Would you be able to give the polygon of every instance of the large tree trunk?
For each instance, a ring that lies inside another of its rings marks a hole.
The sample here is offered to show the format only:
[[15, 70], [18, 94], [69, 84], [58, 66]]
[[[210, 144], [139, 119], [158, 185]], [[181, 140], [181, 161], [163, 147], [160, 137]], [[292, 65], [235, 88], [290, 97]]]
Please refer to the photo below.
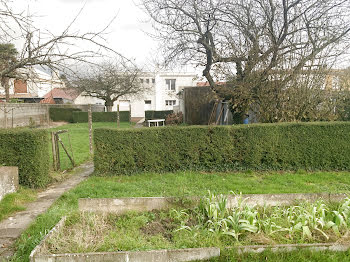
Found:
[[5, 101], [8, 102], [10, 101], [9, 86], [9, 78], [7, 77], [2, 77], [1, 80], [1, 84], [2, 86], [5, 90]]
[[112, 112], [113, 102], [111, 101], [106, 101], [105, 104], [107, 111], [108, 112]]

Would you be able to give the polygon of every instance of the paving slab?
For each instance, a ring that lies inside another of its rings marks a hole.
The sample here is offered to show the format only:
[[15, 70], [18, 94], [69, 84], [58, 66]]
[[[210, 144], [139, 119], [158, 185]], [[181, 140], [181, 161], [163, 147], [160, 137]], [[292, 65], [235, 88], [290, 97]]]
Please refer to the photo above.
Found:
[[73, 188], [88, 177], [94, 170], [92, 163], [87, 163], [77, 167], [81, 170], [68, 179], [60, 183], [49, 186], [45, 191], [38, 193], [37, 200], [26, 205], [26, 210], [16, 213], [12, 216], [0, 221], [0, 261], [5, 261], [14, 254], [13, 244], [23, 231], [25, 231], [35, 219], [39, 215], [47, 211], [50, 206], [63, 194], [67, 191]]

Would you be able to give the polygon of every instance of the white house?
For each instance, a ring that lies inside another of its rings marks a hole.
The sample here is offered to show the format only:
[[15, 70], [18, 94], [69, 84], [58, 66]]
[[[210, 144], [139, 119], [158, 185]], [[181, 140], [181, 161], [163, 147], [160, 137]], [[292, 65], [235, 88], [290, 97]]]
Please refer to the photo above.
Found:
[[[119, 103], [120, 111], [128, 111], [131, 106], [131, 118], [144, 118], [146, 110], [157, 110], [155, 111], [172, 110], [179, 105], [179, 99], [178, 94], [184, 87], [191, 86], [196, 86], [197, 80], [197, 74], [192, 73], [158, 72], [160, 73], [143, 73], [140, 78], [140, 82], [145, 88], [145, 92], [135, 96], [125, 96], [115, 102], [112, 110], [117, 112], [117, 106]], [[75, 104], [104, 104], [103, 100], [81, 94], [74, 101]]]

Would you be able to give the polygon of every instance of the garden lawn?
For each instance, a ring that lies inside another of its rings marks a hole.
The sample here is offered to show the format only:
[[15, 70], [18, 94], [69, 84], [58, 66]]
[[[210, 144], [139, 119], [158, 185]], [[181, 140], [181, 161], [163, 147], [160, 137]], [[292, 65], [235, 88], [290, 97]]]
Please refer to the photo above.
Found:
[[[32, 250], [55, 224], [64, 216], [72, 212], [76, 212], [78, 207], [78, 199], [89, 197], [94, 198], [158, 196], [185, 196], [194, 195], [203, 196], [207, 194], [207, 190], [218, 193], [226, 194], [232, 191], [246, 193], [288, 193], [311, 192], [350, 192], [350, 172], [322, 172], [308, 173], [302, 171], [294, 173], [257, 173], [253, 172], [239, 173], [213, 173], [179, 172], [175, 173], [157, 174], [146, 173], [130, 176], [100, 177], [91, 177], [72, 190], [66, 193], [45, 213], [39, 216], [36, 220], [22, 235], [16, 244], [17, 251], [12, 261], [29, 261], [29, 255]], [[325, 258], [321, 261], [345, 261], [350, 252], [338, 253], [325, 252], [321, 253], [302, 252], [293, 254], [307, 261], [320, 261], [320, 257]], [[267, 255], [269, 261], [281, 261], [281, 258], [291, 262], [293, 255], [288, 254], [274, 255], [267, 253], [257, 255], [246, 255], [239, 257], [239, 261], [263, 261]], [[225, 254], [231, 255], [225, 251], [220, 261], [230, 261]]]
[[0, 201], [0, 221], [6, 218], [15, 212], [21, 211], [25, 210], [25, 204], [32, 201], [36, 200], [37, 196], [37, 191], [33, 189], [29, 189], [22, 187], [20, 187], [20, 188], [17, 192], [8, 194]]
[[162, 174], [148, 173], [133, 175], [125, 175], [106, 177], [91, 177], [76, 188], [77, 192], [83, 197], [99, 198], [106, 197], [137, 197], [160, 196], [200, 196], [206, 194], [208, 190], [218, 193], [228, 194], [232, 191], [236, 193], [250, 194], [265, 193], [318, 193], [322, 192], [335, 193], [345, 193], [350, 192], [350, 172], [316, 172], [308, 173], [304, 171], [300, 171], [295, 173], [252, 172], [238, 173], [213, 173], [187, 172], [166, 173]]
[[[54, 128], [51, 128], [50, 131], [67, 130], [69, 131], [70, 138], [72, 146], [75, 161], [77, 165], [87, 161], [90, 159], [89, 150], [89, 132], [88, 123], [77, 123], [73, 124], [68, 124]], [[72, 168], [72, 164], [60, 145], [61, 170], [64, 170]], [[111, 122], [97, 122], [93, 124], [93, 129], [102, 127], [107, 128], [117, 128], [117, 123]], [[67, 132], [59, 135], [68, 150], [71, 153], [69, 143]], [[128, 128], [132, 125], [128, 122], [120, 122], [120, 128]], [[52, 153], [51, 142], [50, 144], [50, 152], [51, 166], [52, 164]]]

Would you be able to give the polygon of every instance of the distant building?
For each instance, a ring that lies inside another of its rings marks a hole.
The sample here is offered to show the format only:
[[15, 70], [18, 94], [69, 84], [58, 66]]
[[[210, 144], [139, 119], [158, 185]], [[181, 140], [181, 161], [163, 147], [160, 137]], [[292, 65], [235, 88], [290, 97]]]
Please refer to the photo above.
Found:
[[[50, 74], [39, 69], [35, 68], [24, 68], [26, 69], [21, 69], [19, 73], [23, 77], [16, 79], [10, 79], [9, 86], [10, 99], [14, 99], [18, 100], [22, 102], [31, 103], [36, 103], [40, 102], [47, 93], [53, 89], [58, 88], [65, 88], [65, 83], [59, 77], [56, 73]], [[0, 101], [5, 101], [5, 90], [0, 86]]]
[[43, 99], [39, 102], [41, 103], [48, 104], [75, 104], [75, 101], [80, 94], [82, 93], [77, 90], [72, 88], [55, 88], [51, 90], [51, 91], [44, 95]]
[[[140, 77], [140, 82], [145, 88], [145, 92], [139, 95], [122, 97], [117, 101], [115, 102], [112, 110], [116, 112], [118, 103], [121, 111], [128, 111], [131, 106], [131, 118], [143, 118], [145, 115], [145, 111], [150, 110], [162, 111], [163, 110], [172, 110], [178, 106], [180, 101], [178, 94], [184, 87], [196, 85], [197, 81], [196, 82], [197, 75], [192, 73], [159, 72], [160, 73], [143, 73]], [[82, 92], [74, 101], [75, 104], [100, 104], [104, 105], [104, 100], [89, 96], [85, 96]]]

